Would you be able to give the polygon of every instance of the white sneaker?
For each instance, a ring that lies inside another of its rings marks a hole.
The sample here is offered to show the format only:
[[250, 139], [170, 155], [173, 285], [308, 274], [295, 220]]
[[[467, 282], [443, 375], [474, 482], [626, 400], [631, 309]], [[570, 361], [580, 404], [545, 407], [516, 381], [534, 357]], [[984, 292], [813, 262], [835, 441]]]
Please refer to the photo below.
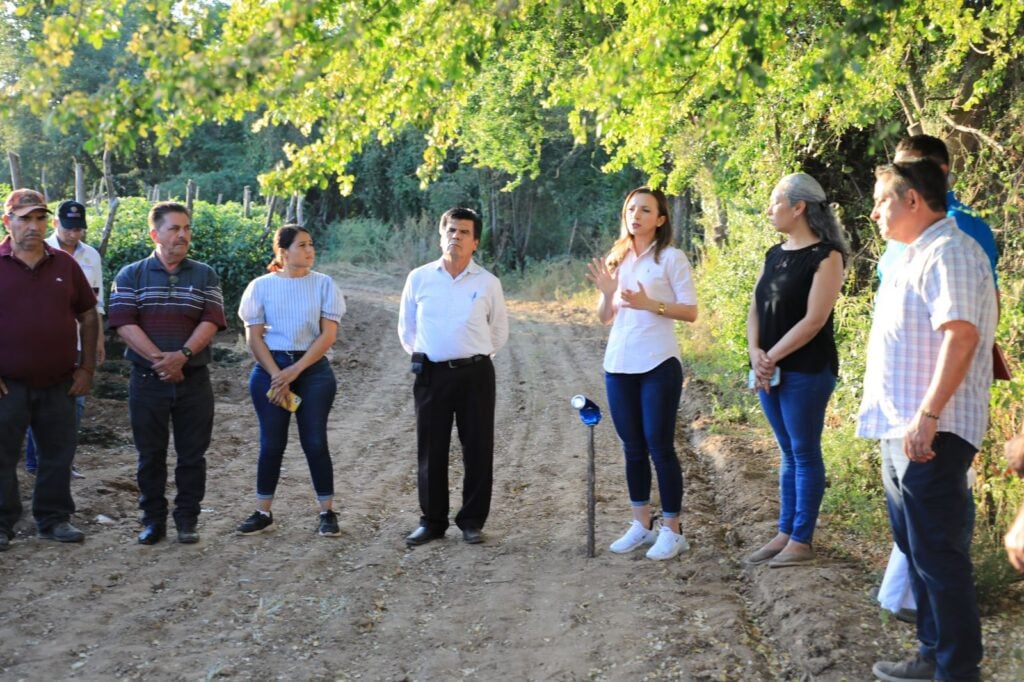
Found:
[[654, 544], [658, 536], [656, 531], [646, 529], [639, 521], [633, 520], [626, 533], [610, 545], [609, 550], [615, 553], [628, 553], [645, 544], [649, 545]]
[[654, 560], [667, 560], [675, 557], [682, 552], [688, 550], [689, 546], [684, 535], [675, 533], [666, 526], [662, 526], [654, 545], [646, 554], [646, 558]]

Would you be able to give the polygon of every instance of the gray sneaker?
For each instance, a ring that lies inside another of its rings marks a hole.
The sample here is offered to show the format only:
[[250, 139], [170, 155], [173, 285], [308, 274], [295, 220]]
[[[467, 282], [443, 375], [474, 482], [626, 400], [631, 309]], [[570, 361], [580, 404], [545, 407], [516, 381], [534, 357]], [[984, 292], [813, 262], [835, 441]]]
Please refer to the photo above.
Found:
[[886, 682], [903, 682], [909, 680], [933, 680], [936, 672], [936, 662], [923, 658], [919, 653], [913, 657], [900, 662], [880, 661], [875, 663], [872, 670], [877, 679]]
[[64, 543], [79, 543], [84, 541], [85, 535], [83, 532], [73, 526], [69, 522], [65, 521], [54, 524], [47, 529], [37, 529], [37, 538], [46, 539]]

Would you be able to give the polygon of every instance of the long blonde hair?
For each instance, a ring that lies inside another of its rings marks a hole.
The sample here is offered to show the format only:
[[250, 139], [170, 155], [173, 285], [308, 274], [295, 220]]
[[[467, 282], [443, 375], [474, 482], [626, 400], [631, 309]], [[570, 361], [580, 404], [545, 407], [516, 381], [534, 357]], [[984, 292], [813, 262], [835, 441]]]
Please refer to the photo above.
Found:
[[631, 199], [638, 194], [646, 194], [654, 197], [657, 203], [659, 217], [665, 217], [664, 222], [656, 228], [654, 240], [655, 249], [654, 253], [655, 263], [659, 262], [660, 254], [663, 249], [671, 245], [673, 236], [673, 232], [670, 213], [667, 198], [663, 192], [646, 186], [641, 186], [628, 193], [624, 201], [620, 216], [620, 233], [619, 237], [612, 247], [605, 260], [609, 268], [614, 270], [618, 267], [633, 244], [633, 236], [628, 230], [626, 210]]

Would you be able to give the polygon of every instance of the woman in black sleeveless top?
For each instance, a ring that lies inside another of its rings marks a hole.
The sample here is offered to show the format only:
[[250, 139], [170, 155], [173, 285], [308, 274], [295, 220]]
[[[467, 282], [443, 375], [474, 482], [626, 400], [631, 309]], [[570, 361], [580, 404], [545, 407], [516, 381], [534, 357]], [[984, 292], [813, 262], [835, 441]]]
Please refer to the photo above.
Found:
[[758, 395], [781, 450], [779, 531], [775, 538], [746, 558], [752, 565], [768, 561], [771, 568], [797, 565], [813, 560], [812, 538], [825, 486], [821, 441], [826, 407], [838, 374], [838, 357], [833, 334], [833, 308], [844, 280], [847, 249], [841, 228], [818, 182], [808, 175], [799, 173], [783, 177], [772, 193], [767, 214], [776, 230], [787, 237], [785, 242], [769, 248], [757, 282], [747, 321], [748, 349]]

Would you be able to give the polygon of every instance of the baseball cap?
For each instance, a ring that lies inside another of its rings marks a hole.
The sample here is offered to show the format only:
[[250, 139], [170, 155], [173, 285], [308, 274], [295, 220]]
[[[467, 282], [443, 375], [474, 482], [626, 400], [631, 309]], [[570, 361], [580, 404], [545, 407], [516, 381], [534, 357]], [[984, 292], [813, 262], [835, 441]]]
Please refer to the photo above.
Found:
[[57, 212], [58, 219], [61, 226], [66, 229], [86, 229], [87, 225], [85, 215], [85, 206], [77, 201], [71, 200], [66, 200], [59, 205]]
[[49, 213], [45, 200], [42, 194], [34, 190], [28, 189], [16, 189], [9, 194], [5, 202], [5, 213], [13, 214], [22, 217], [35, 210], [43, 210]]

